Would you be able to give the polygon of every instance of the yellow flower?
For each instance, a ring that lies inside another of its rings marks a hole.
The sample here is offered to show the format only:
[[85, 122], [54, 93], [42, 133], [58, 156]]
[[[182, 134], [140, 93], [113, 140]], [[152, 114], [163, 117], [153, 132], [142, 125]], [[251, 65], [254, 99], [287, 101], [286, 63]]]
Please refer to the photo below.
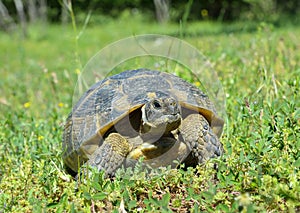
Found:
[[64, 105], [61, 101], [59, 104], [58, 102], [58, 107], [62, 108]]
[[44, 136], [38, 136], [37, 140], [38, 138], [38, 142], [39, 141], [44, 139]]
[[77, 68], [76, 70], [75, 68], [75, 72], [78, 76], [81, 72], [80, 69]]
[[202, 17], [207, 17], [208, 15], [208, 10], [204, 9], [202, 9], [201, 12]]
[[30, 102], [27, 102], [23, 104], [24, 108], [29, 108], [31, 104]]
[[198, 87], [202, 84], [198, 81], [193, 83], [195, 84], [194, 85]]

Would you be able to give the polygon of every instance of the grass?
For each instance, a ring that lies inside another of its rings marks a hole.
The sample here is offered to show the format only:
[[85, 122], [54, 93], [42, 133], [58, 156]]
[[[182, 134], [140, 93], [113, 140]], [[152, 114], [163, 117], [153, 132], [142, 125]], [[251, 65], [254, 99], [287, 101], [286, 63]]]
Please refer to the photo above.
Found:
[[[184, 32], [184, 39], [199, 49], [211, 60], [225, 91], [227, 104], [226, 110], [227, 114], [225, 129], [221, 139], [226, 151], [222, 158], [212, 160], [196, 168], [171, 170], [167, 168], [158, 174], [148, 177], [135, 171], [128, 171], [112, 180], [104, 178], [103, 173], [97, 173], [89, 179], [77, 182], [65, 172], [61, 157], [61, 141], [64, 121], [71, 110], [73, 90], [80, 70], [90, 57], [106, 45], [121, 38], [142, 33], [158, 33], [172, 35], [180, 35], [180, 28], [174, 24], [162, 26], [126, 18], [107, 24], [88, 26], [78, 40], [78, 45], [76, 49], [74, 32], [70, 26], [30, 26], [28, 39], [19, 39], [18, 34], [10, 35], [0, 32], [0, 60], [1, 64], [0, 99], [1, 112], [0, 117], [0, 212], [71, 212], [118, 211], [123, 205], [128, 212], [149, 211], [169, 212], [173, 211], [210, 212], [300, 212], [300, 109], [299, 91], [300, 85], [300, 26], [289, 26], [278, 28], [263, 23], [252, 26], [250, 30], [244, 25], [222, 25], [218, 23], [190, 23]], [[218, 163], [218, 171], [213, 168], [212, 163]]]

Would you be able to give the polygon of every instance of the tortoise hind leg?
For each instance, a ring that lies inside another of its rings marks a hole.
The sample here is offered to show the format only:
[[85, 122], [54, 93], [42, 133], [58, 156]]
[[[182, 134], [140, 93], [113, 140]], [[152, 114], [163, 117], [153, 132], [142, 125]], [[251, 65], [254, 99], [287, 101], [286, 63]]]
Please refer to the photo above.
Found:
[[191, 114], [183, 120], [181, 125], [179, 129], [179, 136], [183, 142], [187, 144], [191, 152], [191, 153], [185, 161], [186, 165], [200, 164], [211, 158], [220, 156], [223, 152], [223, 148], [217, 136], [213, 132], [207, 120], [200, 114]]
[[113, 175], [115, 172], [123, 163], [130, 150], [130, 147], [128, 141], [118, 133], [111, 133], [104, 141], [102, 145], [96, 149], [94, 153], [92, 155], [87, 163], [89, 165], [93, 167], [97, 168], [98, 171], [103, 170], [108, 175]]

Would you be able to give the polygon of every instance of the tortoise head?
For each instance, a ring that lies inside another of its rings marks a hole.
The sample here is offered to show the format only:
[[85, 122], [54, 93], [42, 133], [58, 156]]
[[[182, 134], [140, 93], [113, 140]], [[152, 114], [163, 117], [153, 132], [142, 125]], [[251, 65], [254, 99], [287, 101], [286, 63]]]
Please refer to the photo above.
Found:
[[178, 128], [181, 122], [181, 109], [180, 105], [177, 100], [171, 97], [165, 97], [161, 98], [153, 98], [142, 107], [142, 111], [143, 131], [147, 132], [151, 131], [154, 134], [158, 134], [165, 135]]

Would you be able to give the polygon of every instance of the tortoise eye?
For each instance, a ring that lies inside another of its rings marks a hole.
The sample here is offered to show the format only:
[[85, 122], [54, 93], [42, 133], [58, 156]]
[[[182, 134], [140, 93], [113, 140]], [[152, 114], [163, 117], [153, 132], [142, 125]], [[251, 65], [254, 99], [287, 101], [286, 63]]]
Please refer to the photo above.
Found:
[[161, 105], [156, 99], [153, 103], [154, 108], [159, 109], [161, 108]]

